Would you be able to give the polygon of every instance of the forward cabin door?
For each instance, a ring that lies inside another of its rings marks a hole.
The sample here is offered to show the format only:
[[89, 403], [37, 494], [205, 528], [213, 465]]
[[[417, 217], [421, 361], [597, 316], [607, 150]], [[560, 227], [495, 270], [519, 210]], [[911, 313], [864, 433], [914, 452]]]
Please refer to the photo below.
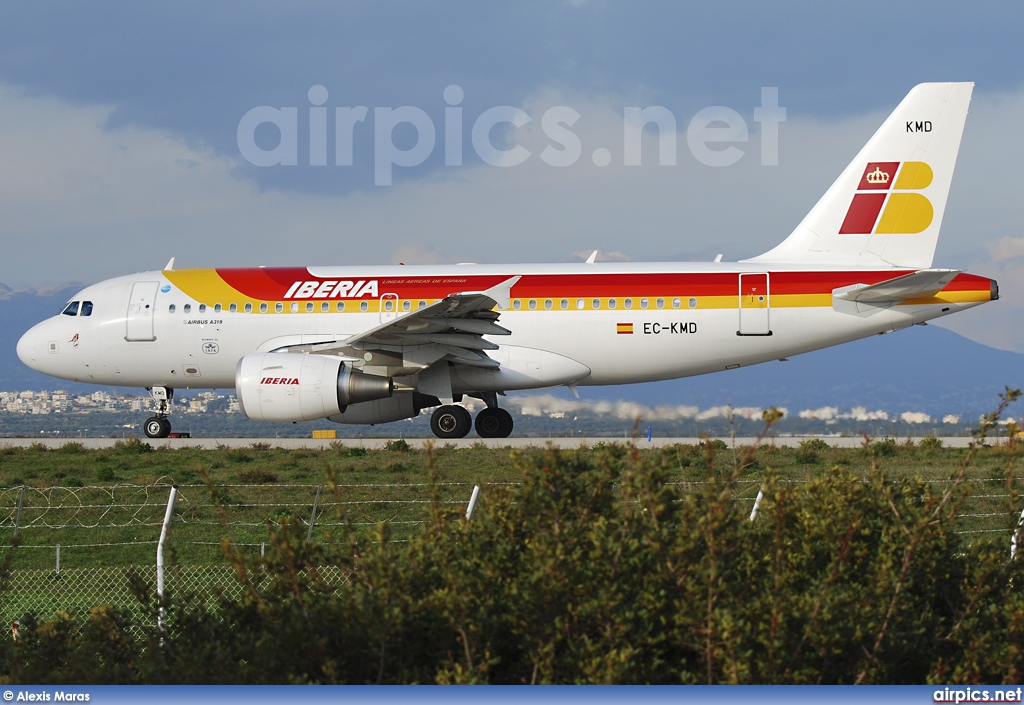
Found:
[[155, 341], [154, 322], [155, 300], [159, 282], [134, 282], [128, 304], [126, 319], [126, 341]]
[[396, 319], [398, 310], [398, 295], [393, 293], [385, 293], [380, 298], [380, 321], [382, 324], [387, 323]]
[[736, 335], [771, 336], [769, 316], [770, 308], [769, 273], [745, 273], [739, 275], [739, 328]]

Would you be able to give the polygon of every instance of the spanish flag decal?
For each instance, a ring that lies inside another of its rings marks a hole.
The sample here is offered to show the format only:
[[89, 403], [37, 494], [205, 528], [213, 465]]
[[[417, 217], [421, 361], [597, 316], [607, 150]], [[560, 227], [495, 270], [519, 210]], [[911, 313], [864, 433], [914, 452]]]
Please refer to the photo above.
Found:
[[633, 323], [616, 323], [617, 334], [633, 334]]

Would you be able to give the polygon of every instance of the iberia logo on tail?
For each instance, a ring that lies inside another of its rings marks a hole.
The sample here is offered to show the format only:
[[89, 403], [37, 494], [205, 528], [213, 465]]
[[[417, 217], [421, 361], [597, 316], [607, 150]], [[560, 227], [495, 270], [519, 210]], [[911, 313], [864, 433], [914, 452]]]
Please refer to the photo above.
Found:
[[839, 234], [913, 234], [922, 232], [931, 224], [934, 213], [931, 202], [923, 195], [916, 192], [926, 188], [931, 184], [933, 176], [932, 168], [924, 162], [909, 161], [905, 162], [871, 162], [867, 164], [841, 228]]

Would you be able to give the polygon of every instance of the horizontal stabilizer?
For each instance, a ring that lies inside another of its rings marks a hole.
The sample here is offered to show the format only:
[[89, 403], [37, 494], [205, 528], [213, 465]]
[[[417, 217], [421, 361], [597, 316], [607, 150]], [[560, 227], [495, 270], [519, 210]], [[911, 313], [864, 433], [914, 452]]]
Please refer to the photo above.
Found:
[[867, 304], [884, 304], [934, 296], [949, 284], [960, 272], [959, 270], [941, 269], [924, 269], [872, 285], [858, 284], [833, 290], [833, 298]]

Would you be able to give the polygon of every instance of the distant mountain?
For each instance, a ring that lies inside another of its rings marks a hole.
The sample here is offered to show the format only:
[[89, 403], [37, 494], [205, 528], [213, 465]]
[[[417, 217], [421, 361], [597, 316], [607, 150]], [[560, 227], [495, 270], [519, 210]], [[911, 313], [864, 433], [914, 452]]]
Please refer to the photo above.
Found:
[[[937, 416], [953, 414], [977, 415], [993, 409], [1005, 387], [1024, 388], [1024, 355], [986, 347], [932, 324], [793, 357], [787, 362], [775, 362], [699, 377], [636, 385], [579, 388], [582, 400], [625, 400], [648, 406], [698, 406], [702, 409], [731, 403], [735, 407], [788, 407], [791, 412], [832, 406], [844, 411], [856, 406], [898, 414], [910, 410]], [[56, 313], [79, 288], [78, 284], [41, 292], [14, 291], [0, 284], [0, 390], [65, 389], [71, 391], [96, 390], [95, 385], [75, 385], [42, 375], [25, 367], [16, 356], [16, 342], [23, 332], [39, 321]], [[567, 389], [555, 390], [556, 396], [572, 398]]]

